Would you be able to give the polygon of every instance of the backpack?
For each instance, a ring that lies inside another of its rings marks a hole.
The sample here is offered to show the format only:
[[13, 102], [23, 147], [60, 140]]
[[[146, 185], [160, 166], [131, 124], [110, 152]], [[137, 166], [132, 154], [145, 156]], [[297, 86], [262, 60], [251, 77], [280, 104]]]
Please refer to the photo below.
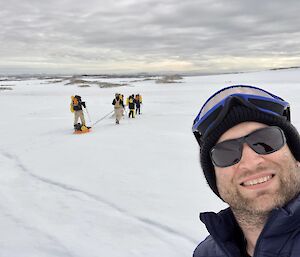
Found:
[[76, 96], [72, 98], [72, 102], [73, 106], [78, 106], [79, 102], [78, 98]]
[[77, 97], [71, 96], [71, 99], [70, 110], [73, 114], [74, 110], [74, 106], [78, 106], [79, 102]]
[[116, 98], [115, 101], [115, 106], [114, 104], [115, 108], [120, 108], [121, 106], [121, 100], [119, 97], [118, 101]]

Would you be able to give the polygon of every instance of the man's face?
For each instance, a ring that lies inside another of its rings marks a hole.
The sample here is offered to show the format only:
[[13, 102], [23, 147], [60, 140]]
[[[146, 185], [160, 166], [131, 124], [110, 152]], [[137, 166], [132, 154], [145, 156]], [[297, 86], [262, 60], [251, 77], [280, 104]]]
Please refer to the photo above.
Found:
[[[286, 144], [279, 150], [273, 153], [265, 155], [256, 154], [247, 144], [243, 144], [242, 159], [235, 165], [223, 168], [215, 167], [217, 185], [221, 198], [230, 205], [233, 210], [241, 211], [259, 214], [270, 212], [273, 208], [283, 206], [297, 194], [300, 190], [300, 170], [298, 167], [299, 162], [297, 162]], [[218, 143], [227, 140], [242, 137], [267, 125], [255, 122], [245, 122], [237, 125], [225, 132], [220, 138]]]

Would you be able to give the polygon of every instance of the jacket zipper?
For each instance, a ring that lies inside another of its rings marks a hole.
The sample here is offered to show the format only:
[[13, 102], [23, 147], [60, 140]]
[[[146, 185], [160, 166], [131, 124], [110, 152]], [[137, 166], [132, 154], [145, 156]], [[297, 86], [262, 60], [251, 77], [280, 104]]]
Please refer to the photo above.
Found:
[[256, 244], [254, 251], [254, 253], [252, 257], [259, 257], [258, 252], [259, 254], [259, 249], [262, 239], [262, 237], [264, 233], [267, 229], [267, 228], [271, 226], [277, 216], [278, 216], [279, 212], [279, 208], [276, 208], [269, 218], [267, 222], [259, 236], [257, 241]]

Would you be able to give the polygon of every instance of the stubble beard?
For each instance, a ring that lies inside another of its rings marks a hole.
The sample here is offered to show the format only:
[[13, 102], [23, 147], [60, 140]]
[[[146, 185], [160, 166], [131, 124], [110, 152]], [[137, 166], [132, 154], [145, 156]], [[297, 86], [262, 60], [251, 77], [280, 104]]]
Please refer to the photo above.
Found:
[[277, 171], [277, 178], [279, 182], [279, 187], [275, 192], [261, 191], [257, 194], [255, 198], [248, 198], [242, 195], [240, 191], [236, 188], [233, 190], [220, 190], [220, 193], [225, 202], [227, 202], [231, 208], [236, 218], [240, 224], [249, 227], [247, 228], [262, 226], [264, 225], [271, 211], [275, 208], [282, 207], [286, 204], [292, 199], [299, 194], [300, 190], [300, 169], [293, 163], [289, 161], [288, 167], [284, 168], [278, 165], [273, 163]]

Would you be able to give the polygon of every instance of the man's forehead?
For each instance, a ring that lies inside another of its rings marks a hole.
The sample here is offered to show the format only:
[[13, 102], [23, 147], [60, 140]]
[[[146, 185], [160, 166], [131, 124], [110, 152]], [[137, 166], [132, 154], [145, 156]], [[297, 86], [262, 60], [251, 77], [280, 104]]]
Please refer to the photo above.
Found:
[[222, 134], [217, 143], [227, 140], [238, 138], [242, 137], [258, 129], [269, 126], [267, 125], [262, 123], [250, 121], [246, 122], [244, 122], [240, 123], [229, 129], [225, 132]]

